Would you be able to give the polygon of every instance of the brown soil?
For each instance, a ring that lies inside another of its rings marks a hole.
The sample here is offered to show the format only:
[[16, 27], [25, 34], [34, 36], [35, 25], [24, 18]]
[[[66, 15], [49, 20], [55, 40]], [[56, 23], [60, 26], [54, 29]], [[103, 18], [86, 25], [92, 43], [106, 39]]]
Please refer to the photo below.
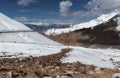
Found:
[[80, 45], [78, 46], [91, 47], [95, 48], [98, 47], [103, 48], [107, 47], [120, 48], [120, 35], [119, 37], [120, 32], [116, 31], [116, 29], [117, 23], [112, 19], [110, 20], [106, 23], [104, 23], [92, 28], [86, 28], [74, 31], [75, 32], [65, 33], [60, 35], [54, 36], [49, 36], [49, 38], [53, 39], [53, 40], [61, 43], [67, 45], [77, 46]]
[[96, 67], [92, 65], [85, 65], [78, 62], [76, 63], [61, 63], [61, 59], [65, 57], [66, 57], [66, 53], [67, 53], [72, 50], [68, 48], [66, 49], [64, 49], [59, 53], [51, 55], [38, 57], [33, 57], [31, 56], [27, 57], [11, 58], [12, 59], [8, 58], [1, 58], [0, 63], [0, 78], [112, 78], [112, 76], [114, 73], [118, 73], [119, 72], [118, 70], [114, 70], [101, 68], [97, 68], [97, 70], [96, 71]]

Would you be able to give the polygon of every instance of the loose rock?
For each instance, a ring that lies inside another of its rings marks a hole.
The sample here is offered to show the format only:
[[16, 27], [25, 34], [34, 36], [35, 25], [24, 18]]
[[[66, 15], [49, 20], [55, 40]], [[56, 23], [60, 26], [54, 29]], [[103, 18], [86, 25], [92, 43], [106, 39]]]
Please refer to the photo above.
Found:
[[112, 75], [112, 78], [120, 78], [120, 73], [116, 73]]

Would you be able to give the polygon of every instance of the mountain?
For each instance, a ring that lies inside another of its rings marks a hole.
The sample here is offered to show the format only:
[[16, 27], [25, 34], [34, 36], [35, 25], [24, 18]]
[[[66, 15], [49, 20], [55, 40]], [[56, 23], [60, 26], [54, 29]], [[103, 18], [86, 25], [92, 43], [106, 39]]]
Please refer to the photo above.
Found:
[[27, 25], [27, 24], [30, 25], [40, 26], [45, 25], [43, 26], [51, 25], [48, 23], [36, 22], [26, 22], [28, 23], [23, 23]]
[[[111, 45], [115, 46], [120, 45], [120, 31], [119, 33], [120, 27], [120, 17], [119, 13], [113, 13], [109, 14], [104, 15], [106, 14], [104, 14], [99, 17], [95, 20], [93, 20], [89, 22], [83, 24], [82, 22], [82, 24], [74, 25], [73, 27], [69, 28], [66, 29], [67, 31], [64, 32], [66, 33], [63, 33], [65, 29], [60, 29], [61, 30], [57, 29], [53, 29], [58, 33], [56, 33], [54, 31], [52, 33], [54, 32], [53, 36], [50, 37], [51, 38], [56, 41], [60, 42], [67, 45], [84, 45], [84, 46], [88, 45], [86, 46], [90, 45], [88, 46], [95, 45], [109, 45], [108, 48], [110, 45], [113, 46]], [[48, 30], [48, 31], [52, 31], [53, 30]], [[59, 31], [63, 31], [62, 33]], [[45, 33], [48, 34], [48, 32]], [[58, 35], [57, 35], [56, 34], [60, 34]], [[57, 36], [54, 36], [54, 35], [56, 35]]]
[[[112, 66], [111, 63], [113, 61], [114, 61], [116, 65], [120, 60], [119, 59], [120, 45], [120, 13], [118, 12], [112, 12], [114, 13], [107, 14], [103, 14], [99, 17], [98, 18], [88, 22], [75, 25], [68, 28], [54, 29], [50, 29], [45, 32], [46, 35], [50, 38], [65, 45], [67, 45], [73, 49], [73, 51], [69, 53], [67, 53], [68, 58], [67, 56], [64, 60], [63, 58], [63, 62], [70, 62], [70, 63], [78, 61], [87, 64], [91, 64], [104, 67], [109, 66], [107, 67]], [[116, 51], [117, 53], [119, 55], [116, 55]], [[82, 48], [85, 47], [87, 48]], [[104, 63], [103, 61], [104, 58]]]
[[63, 33], [67, 33], [77, 30], [87, 28], [92, 28], [98, 25], [106, 22], [110, 20], [108, 19], [110, 19], [120, 13], [118, 12], [114, 12], [107, 14], [103, 14], [97, 18], [92, 20], [88, 22], [82, 23], [75, 25], [72, 26], [68, 28], [55, 29], [54, 27], [54, 29], [50, 29], [45, 32], [46, 35], [59, 35]]
[[39, 32], [48, 30], [49, 29], [54, 28], [58, 28], [58, 29], [62, 28], [66, 28], [70, 27], [70, 24], [42, 24], [36, 23], [38, 24], [34, 23], [30, 24], [32, 23], [27, 23], [29, 24], [25, 24], [25, 25], [34, 30]]
[[[39, 33], [35, 32], [34, 31], [23, 24], [20, 23], [16, 21], [1, 13], [0, 14], [0, 56], [5, 57], [9, 56], [13, 57], [21, 55], [26, 56], [33, 55], [37, 56], [42, 55], [51, 54], [55, 52], [59, 52], [60, 51], [62, 47], [56, 48], [58, 47], [53, 45], [62, 45], [58, 43], [52, 40], [51, 40], [44, 36]], [[40, 53], [42, 52], [47, 52], [45, 53]], [[48, 51], [49, 49], [49, 53]]]
[[25, 25], [18, 22], [12, 19], [11, 19], [5, 15], [1, 13], [0, 14], [0, 32], [3, 31], [22, 31], [20, 30], [25, 31], [27, 31], [25, 30], [30, 31], [31, 29], [25, 26]]
[[[57, 43], [51, 40], [46, 37], [45, 37], [42, 35], [36, 32], [34, 32], [34, 31], [23, 24], [16, 21], [12, 19], [11, 19], [3, 14], [1, 12], [0, 17], [0, 31], [3, 32], [0, 37], [0, 41], [4, 41], [5, 43], [5, 41], [14, 42], [23, 42], [23, 43], [27, 42], [30, 43], [28, 42], [35, 43], [45, 44], [46, 41], [48, 43], [46, 44], [53, 44], [53, 42], [57, 44]], [[41, 41], [42, 39], [42, 43]], [[44, 39], [45, 41], [43, 41]], [[9, 38], [6, 38], [7, 37]]]
[[[109, 68], [113, 69], [116, 68], [114, 67], [119, 68], [119, 65], [120, 66], [118, 62], [120, 61], [120, 51], [119, 49], [107, 48], [103, 49], [99, 48], [88, 48], [77, 46], [66, 46], [52, 40], [44, 36], [39, 33], [34, 31], [26, 26], [12, 19], [1, 13], [0, 16], [0, 31], [1, 29], [0, 36], [0, 57], [8, 58], [11, 57], [11, 58], [16, 57], [27, 57], [31, 55], [34, 56], [38, 56], [41, 58], [45, 58], [43, 59], [39, 59], [40, 61], [36, 64], [42, 64], [39, 62], [44, 62], [45, 61], [49, 62], [46, 64], [53, 63], [56, 65], [59, 64], [59, 65], [63, 65], [64, 68], [64, 64], [76, 62], [79, 62], [83, 64], [89, 65], [93, 65], [99, 67], [105, 68]], [[67, 33], [69, 34], [63, 37], [66, 39], [68, 39], [68, 42], [72, 42], [72, 38], [76, 39], [76, 34], [73, 34], [73, 38], [72, 36], [71, 39], [69, 39], [70, 37], [68, 36], [72, 34]], [[66, 48], [69, 49], [67, 50], [71, 49], [69, 52], [65, 53], [64, 50], [66, 51], [65, 47]], [[75, 33], [80, 31], [81, 33], [81, 30], [77, 30], [73, 32]], [[108, 29], [106, 27], [106, 30], [110, 30], [113, 28], [111, 27]], [[58, 64], [58, 61], [57, 63], [55, 62], [59, 59], [60, 60]], [[61, 39], [60, 36], [56, 38], [59, 39]], [[113, 23], [116, 27], [116, 23], [113, 22]], [[84, 33], [84, 29], [82, 29], [83, 34]], [[94, 27], [98, 27], [100, 26], [96, 26]], [[89, 32], [87, 31], [85, 30], [85, 32]], [[26, 62], [25, 60], [24, 65]], [[89, 30], [89, 29], [90, 28], [86, 29]], [[50, 61], [46, 61], [48, 60], [50, 60]], [[45, 64], [43, 63], [42, 63], [43, 65]], [[100, 27], [101, 28], [104, 26]], [[97, 29], [99, 28], [94, 28]], [[46, 58], [44, 57], [47, 56]], [[111, 21], [113, 21], [112, 19]], [[92, 30], [91, 28], [90, 30]], [[28, 62], [30, 62], [29, 60]], [[34, 63], [33, 65], [35, 65]], [[52, 54], [54, 55], [51, 55]], [[54, 56], [56, 57], [53, 57]], [[111, 59], [113, 60], [110, 60]]]

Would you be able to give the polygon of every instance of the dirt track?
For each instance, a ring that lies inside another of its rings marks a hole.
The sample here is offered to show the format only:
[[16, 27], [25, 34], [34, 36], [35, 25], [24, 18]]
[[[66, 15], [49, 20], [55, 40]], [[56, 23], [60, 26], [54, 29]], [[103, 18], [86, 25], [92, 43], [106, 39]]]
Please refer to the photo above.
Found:
[[25, 57], [14, 58], [8, 59], [9, 58], [2, 59], [1, 57], [0, 64], [0, 78], [111, 78], [113, 73], [120, 72], [117, 70], [105, 69], [101, 68], [97, 68], [91, 65], [85, 65], [78, 62], [76, 63], [61, 63], [61, 59], [67, 56], [65, 54], [70, 51], [72, 50], [68, 48], [67, 49], [63, 49], [60, 53], [46, 56], [38, 57], [31, 57], [33, 56]]

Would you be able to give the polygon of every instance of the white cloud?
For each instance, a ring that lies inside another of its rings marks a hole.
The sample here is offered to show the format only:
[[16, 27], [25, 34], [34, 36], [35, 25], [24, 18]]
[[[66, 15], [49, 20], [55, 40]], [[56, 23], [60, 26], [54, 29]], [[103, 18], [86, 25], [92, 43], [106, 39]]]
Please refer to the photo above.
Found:
[[18, 0], [17, 3], [19, 6], [27, 6], [31, 4], [31, 3], [35, 3], [37, 1], [35, 0]]
[[59, 5], [60, 9], [60, 14], [63, 16], [67, 16], [67, 14], [69, 11], [71, 6], [73, 5], [71, 1], [67, 0], [68, 1], [61, 1]]
[[[84, 7], [89, 9], [86, 11], [80, 10], [72, 12], [70, 12], [70, 7], [74, 6], [73, 5], [73, 3], [71, 1], [67, 0], [65, 1], [61, 1], [59, 4], [60, 9], [58, 13], [54, 12], [56, 13], [53, 12], [53, 14], [58, 15], [60, 11], [60, 14], [63, 16], [68, 16], [66, 17], [59, 17], [55, 19], [54, 18], [52, 19], [53, 18], [49, 19], [50, 18], [41, 20], [41, 22], [54, 23], [63, 23], [61, 22], [66, 23], [78, 23], [90, 20], [97, 17], [98, 16], [104, 13], [109, 13], [116, 10], [116, 9], [119, 10], [120, 10], [120, 0], [91, 0], [87, 2], [89, 3], [86, 3], [86, 7]], [[21, 17], [16, 19], [23, 22], [28, 21], [36, 21], [35, 19], [30, 19], [29, 17], [29, 19], [25, 17]], [[21, 12], [25, 12], [24, 11], [26, 12], [26, 10], [21, 10]], [[36, 20], [38, 21], [40, 20]]]
[[77, 18], [82, 18], [93, 17], [98, 16], [102, 14], [101, 11], [97, 10], [96, 11], [92, 10], [88, 11], [76, 11], [70, 14], [72, 16], [70, 17]]
[[91, 8], [92, 10], [97, 11], [95, 10], [106, 11], [113, 11], [117, 9], [119, 10], [120, 8], [120, 0], [92, 0], [88, 2], [87, 6]]
[[117, 10], [120, 10], [120, 0], [92, 0], [88, 1], [88, 2], [85, 7], [86, 8], [89, 10], [87, 11], [78, 10], [80, 11], [75, 11], [69, 15], [71, 15], [71, 18], [78, 19], [89, 18], [87, 19], [92, 18], [93, 18], [93, 19], [101, 15], [102, 14], [113, 12]]
[[42, 19], [43, 20], [33, 18], [21, 17], [15, 17], [14, 19], [20, 22], [25, 24], [34, 23], [47, 23], [51, 24], [64, 23], [70, 23], [68, 24], [72, 23], [76, 23], [77, 20], [75, 19], [65, 20], [67, 19], [61, 18], [55, 18], [57, 19], [52, 18]]
[[26, 23], [31, 22], [35, 22], [37, 19], [32, 18], [34, 19], [30, 18], [24, 17], [15, 17], [14, 19], [25, 24]]
[[32, 12], [32, 10], [26, 9], [21, 9], [17, 11], [20, 12], [24, 12], [22, 13], [28, 12]]

